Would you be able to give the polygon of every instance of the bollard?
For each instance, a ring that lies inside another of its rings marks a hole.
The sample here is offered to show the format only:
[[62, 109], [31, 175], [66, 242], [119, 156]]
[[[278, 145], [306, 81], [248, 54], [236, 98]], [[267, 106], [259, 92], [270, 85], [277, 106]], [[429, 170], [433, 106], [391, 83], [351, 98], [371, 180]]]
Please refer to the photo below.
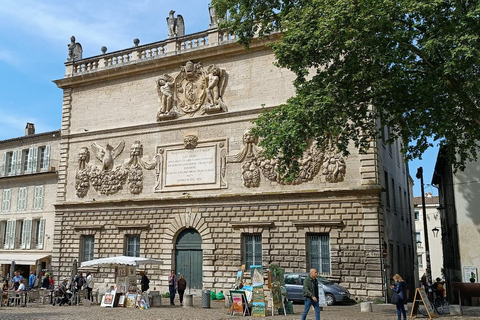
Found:
[[461, 306], [459, 305], [450, 305], [449, 307], [450, 315], [455, 316], [460, 316], [464, 315], [462, 313]]
[[191, 294], [186, 294], [184, 295], [183, 308], [188, 308], [193, 307], [193, 295]]
[[364, 302], [360, 303], [361, 312], [371, 312], [373, 311], [372, 302]]

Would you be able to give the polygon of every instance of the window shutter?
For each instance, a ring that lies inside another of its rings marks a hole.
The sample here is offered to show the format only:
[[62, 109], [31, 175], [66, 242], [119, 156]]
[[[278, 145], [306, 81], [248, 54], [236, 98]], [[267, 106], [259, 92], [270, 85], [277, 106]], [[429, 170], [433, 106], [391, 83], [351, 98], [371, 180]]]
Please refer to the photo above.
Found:
[[50, 145], [46, 145], [48, 146], [45, 146], [44, 154], [43, 169], [48, 170], [50, 162]]
[[27, 173], [32, 173], [33, 171], [33, 159], [34, 149], [37, 149], [35, 148], [29, 148], [28, 158], [27, 167]]
[[38, 148], [33, 148], [32, 151], [32, 165], [31, 163], [32, 168], [32, 172], [37, 172], [38, 170], [37, 171], [38, 165], [37, 167], [38, 152]]
[[2, 170], [2, 176], [5, 176], [6, 170], [6, 164], [7, 154], [5, 151], [3, 155]]
[[27, 188], [25, 187], [21, 187], [20, 189], [19, 187], [18, 202], [17, 206], [18, 211], [22, 211], [26, 210], [27, 191]]
[[12, 168], [11, 169], [10, 175], [15, 175], [16, 173], [16, 168], [17, 156], [17, 152], [15, 151], [12, 152], [11, 163], [8, 165]]
[[9, 212], [10, 210], [10, 193], [11, 195], [10, 189], [6, 189], [4, 190], [3, 191], [2, 211], [4, 212]]
[[17, 153], [16, 172], [17, 176], [18, 175], [22, 173], [22, 150], [19, 150], [15, 153]]
[[37, 186], [35, 187], [34, 204], [34, 208], [35, 210], [39, 210], [42, 209], [43, 203], [43, 190], [44, 190], [43, 186]]
[[12, 224], [11, 226], [12, 221], [11, 220], [7, 220], [9, 221], [6, 221], [6, 226], [4, 238], [5, 239], [4, 244], [4, 249], [7, 250], [10, 248], [10, 244], [11, 230]]
[[24, 237], [25, 240], [24, 245], [22, 242], [22, 246], [23, 244], [25, 248], [23, 249], [29, 249], [31, 248], [32, 230], [32, 220], [30, 219], [26, 219], [23, 223], [23, 232], [25, 236]]
[[38, 234], [37, 245], [37, 249], [43, 249], [44, 243], [45, 225], [45, 219], [41, 219], [38, 227], [39, 229]]
[[14, 249], [15, 247], [15, 238], [16, 226], [16, 222], [15, 220], [11, 220], [10, 223], [10, 227], [8, 240], [7, 240], [9, 244], [8, 249]]

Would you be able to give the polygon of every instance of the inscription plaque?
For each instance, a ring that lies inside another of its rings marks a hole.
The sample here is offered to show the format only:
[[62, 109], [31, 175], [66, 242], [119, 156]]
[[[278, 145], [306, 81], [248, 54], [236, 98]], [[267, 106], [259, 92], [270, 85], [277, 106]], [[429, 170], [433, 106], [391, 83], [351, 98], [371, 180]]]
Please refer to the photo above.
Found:
[[165, 186], [195, 185], [198, 184], [211, 184], [216, 182], [216, 146], [210, 146], [208, 147], [201, 147], [193, 149], [167, 150], [166, 155], [166, 167]]

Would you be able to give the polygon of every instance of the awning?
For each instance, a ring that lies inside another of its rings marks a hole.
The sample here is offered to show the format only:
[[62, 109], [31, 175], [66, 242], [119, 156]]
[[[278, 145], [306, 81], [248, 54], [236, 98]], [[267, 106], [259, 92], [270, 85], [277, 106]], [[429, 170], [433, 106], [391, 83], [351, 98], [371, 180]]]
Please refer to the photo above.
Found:
[[0, 252], [0, 264], [10, 264], [14, 260], [17, 266], [18, 265], [36, 265], [38, 260], [50, 256], [50, 254], [42, 253], [6, 253], [2, 252], [1, 254]]

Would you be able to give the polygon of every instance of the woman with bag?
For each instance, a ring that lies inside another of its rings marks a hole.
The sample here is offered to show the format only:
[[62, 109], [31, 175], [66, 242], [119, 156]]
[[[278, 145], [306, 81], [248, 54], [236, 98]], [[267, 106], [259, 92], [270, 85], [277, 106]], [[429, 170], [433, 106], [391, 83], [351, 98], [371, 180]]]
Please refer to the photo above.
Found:
[[404, 304], [406, 300], [406, 288], [405, 283], [401, 276], [398, 274], [393, 275], [393, 279], [395, 282], [395, 286], [391, 284], [391, 288], [394, 293], [392, 297], [392, 303], [396, 304], [396, 305], [398, 320], [401, 320], [402, 313], [403, 315], [403, 319], [406, 320], [406, 311], [404, 307]]

